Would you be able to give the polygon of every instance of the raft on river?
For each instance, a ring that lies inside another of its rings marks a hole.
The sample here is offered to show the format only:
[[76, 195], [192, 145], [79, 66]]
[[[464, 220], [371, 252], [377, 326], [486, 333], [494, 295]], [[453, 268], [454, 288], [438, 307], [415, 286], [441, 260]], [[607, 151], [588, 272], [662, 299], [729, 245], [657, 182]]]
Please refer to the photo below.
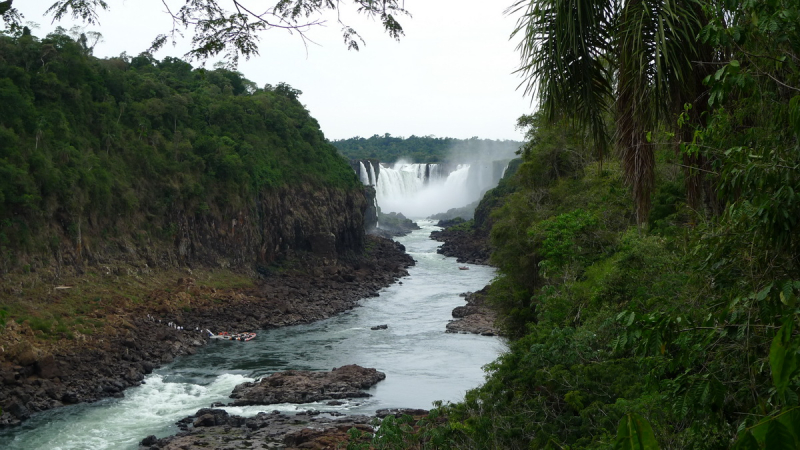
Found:
[[208, 332], [211, 339], [233, 340], [236, 341], [250, 341], [256, 337], [256, 333], [251, 332], [237, 333], [222, 332], [215, 334], [209, 330], [205, 330]]

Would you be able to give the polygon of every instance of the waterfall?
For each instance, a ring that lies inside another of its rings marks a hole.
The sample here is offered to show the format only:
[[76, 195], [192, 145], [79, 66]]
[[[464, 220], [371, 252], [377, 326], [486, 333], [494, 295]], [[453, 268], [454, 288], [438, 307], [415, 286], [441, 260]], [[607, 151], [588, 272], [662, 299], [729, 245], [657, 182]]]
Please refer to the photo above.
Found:
[[426, 183], [425, 172], [426, 165], [422, 164], [403, 164], [397, 163], [393, 167], [381, 166], [381, 174], [377, 184], [377, 195], [379, 199], [379, 204], [383, 204], [380, 199], [398, 198], [407, 197], [413, 195], [424, 188]]
[[506, 163], [501, 173], [500, 179], [503, 179], [505, 176], [507, 170], [510, 164], [510, 162], [508, 163]]
[[371, 181], [369, 177], [369, 174], [363, 162], [359, 161], [359, 175], [361, 183], [368, 186], [372, 185]]
[[399, 162], [394, 164], [380, 163], [380, 167], [375, 167], [376, 162], [364, 160], [358, 164], [359, 178], [363, 184], [376, 186], [376, 202], [383, 213], [399, 212], [410, 218], [422, 218], [457, 207], [462, 207], [479, 200], [485, 191], [495, 186], [502, 176], [501, 170], [508, 161], [482, 161], [469, 164], [426, 164]]
[[368, 162], [369, 166], [370, 185], [375, 186], [377, 183], [377, 176], [373, 165], [372, 162]]
[[449, 173], [439, 164], [423, 164], [397, 163], [393, 165], [381, 164], [380, 173], [376, 187], [378, 204], [383, 212], [400, 212], [409, 217], [425, 217], [438, 212], [445, 211], [455, 205], [462, 206], [469, 203], [469, 192], [465, 188], [470, 166], [466, 164], [459, 165]]

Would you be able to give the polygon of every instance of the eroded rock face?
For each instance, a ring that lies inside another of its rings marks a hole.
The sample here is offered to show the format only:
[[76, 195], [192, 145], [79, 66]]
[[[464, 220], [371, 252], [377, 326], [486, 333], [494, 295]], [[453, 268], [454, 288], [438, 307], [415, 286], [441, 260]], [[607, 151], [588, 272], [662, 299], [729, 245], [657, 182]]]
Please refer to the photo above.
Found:
[[346, 365], [328, 372], [304, 371], [288, 371], [275, 373], [256, 382], [247, 382], [236, 386], [230, 397], [235, 400], [229, 404], [233, 406], [264, 405], [283, 403], [304, 403], [335, 399], [367, 397], [371, 395], [362, 390], [369, 388], [385, 378], [385, 374], [373, 368], [364, 368], [357, 365]]

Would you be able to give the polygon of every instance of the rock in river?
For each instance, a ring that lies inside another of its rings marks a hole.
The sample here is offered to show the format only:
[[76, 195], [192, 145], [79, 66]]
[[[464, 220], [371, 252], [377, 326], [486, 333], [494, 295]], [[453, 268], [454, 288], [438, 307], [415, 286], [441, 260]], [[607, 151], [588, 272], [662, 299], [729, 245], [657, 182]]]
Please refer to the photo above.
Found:
[[256, 382], [247, 382], [236, 386], [229, 397], [234, 399], [230, 406], [263, 405], [282, 403], [304, 403], [335, 399], [366, 397], [371, 396], [362, 390], [369, 388], [385, 378], [385, 374], [373, 368], [364, 368], [357, 365], [346, 365], [328, 372], [304, 371], [288, 371], [275, 373]]
[[466, 294], [467, 305], [457, 307], [452, 311], [452, 315], [456, 320], [452, 321], [445, 326], [448, 333], [472, 333], [487, 336], [501, 335], [501, 331], [495, 325], [497, 318], [497, 314], [486, 302], [486, 298], [488, 294], [488, 287], [484, 287], [480, 291]]

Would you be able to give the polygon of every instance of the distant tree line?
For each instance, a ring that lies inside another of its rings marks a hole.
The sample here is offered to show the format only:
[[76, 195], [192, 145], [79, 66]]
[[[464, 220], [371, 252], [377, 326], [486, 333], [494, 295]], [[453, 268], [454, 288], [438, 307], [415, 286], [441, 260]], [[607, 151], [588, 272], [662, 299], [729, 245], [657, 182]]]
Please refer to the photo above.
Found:
[[449, 161], [458, 161], [464, 159], [469, 155], [478, 155], [493, 159], [490, 155], [511, 155], [521, 147], [522, 141], [481, 139], [474, 137], [467, 139], [458, 139], [446, 137], [423, 136], [395, 137], [387, 133], [383, 135], [376, 134], [369, 138], [357, 137], [332, 141], [333, 145], [348, 159], [376, 159], [386, 162], [394, 162], [400, 159], [404, 159], [419, 163], [435, 163]]

